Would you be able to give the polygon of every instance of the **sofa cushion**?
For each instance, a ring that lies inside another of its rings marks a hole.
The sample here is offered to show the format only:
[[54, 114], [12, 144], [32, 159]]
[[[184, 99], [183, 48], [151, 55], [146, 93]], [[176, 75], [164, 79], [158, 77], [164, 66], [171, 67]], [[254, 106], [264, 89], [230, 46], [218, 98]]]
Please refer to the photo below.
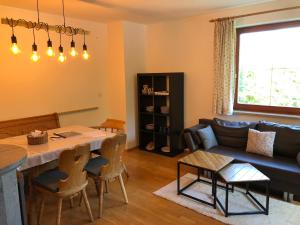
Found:
[[298, 165], [296, 160], [288, 157], [276, 156], [272, 158], [259, 155], [236, 150], [236, 149], [224, 146], [218, 146], [206, 151], [221, 154], [227, 156], [233, 157], [235, 160], [235, 162], [248, 162], [254, 166], [266, 175], [270, 177], [272, 182], [273, 178], [275, 180], [280, 180], [281, 183], [288, 185], [284, 188], [289, 189], [288, 184], [300, 185], [300, 168]]
[[276, 132], [276, 134], [274, 144], [274, 155], [291, 157], [292, 158], [296, 159], [297, 155], [300, 151], [300, 126], [293, 126], [274, 123], [270, 122], [260, 121], [257, 127], [258, 131], [272, 131]]
[[219, 144], [225, 146], [237, 148], [242, 150], [246, 149], [248, 133], [249, 128], [254, 129], [258, 123], [254, 122], [238, 122], [222, 120], [217, 118], [214, 118], [212, 127], [213, 129]]
[[253, 153], [263, 155], [269, 157], [273, 157], [273, 149], [274, 141], [276, 133], [274, 132], [261, 132], [253, 129], [249, 129], [248, 136], [246, 152], [251, 153]]
[[210, 125], [205, 128], [199, 129], [197, 132], [199, 135], [203, 143], [205, 151], [206, 150], [212, 148], [218, 145], [218, 143], [216, 139], [215, 135]]
[[300, 165], [300, 151], [297, 156], [297, 160], [299, 167]]

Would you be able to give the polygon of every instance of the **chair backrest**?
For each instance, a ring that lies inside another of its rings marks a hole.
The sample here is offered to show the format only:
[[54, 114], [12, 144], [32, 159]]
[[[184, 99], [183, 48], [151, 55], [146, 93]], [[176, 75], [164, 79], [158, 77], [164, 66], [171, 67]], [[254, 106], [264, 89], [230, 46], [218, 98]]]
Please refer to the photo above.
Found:
[[99, 127], [100, 129], [104, 129], [106, 130], [108, 129], [112, 131], [110, 132], [115, 132], [113, 131], [120, 132], [124, 132], [124, 129], [125, 121], [121, 120], [113, 119], [108, 118], [107, 120], [102, 123]]
[[64, 180], [59, 181], [59, 193], [63, 195], [69, 195], [80, 191], [83, 187], [87, 185], [87, 176], [86, 172], [84, 168], [87, 163], [89, 159], [90, 153], [90, 144], [84, 145], [79, 145], [73, 148], [74, 149], [65, 150], [60, 154], [59, 161], [59, 170], [67, 174], [69, 176]]
[[105, 166], [101, 168], [101, 177], [102, 177], [106, 179], [112, 178], [118, 176], [124, 169], [122, 158], [123, 153], [125, 149], [126, 141], [126, 134], [122, 133], [117, 133], [114, 137], [110, 138], [104, 140], [101, 147], [101, 157], [102, 157], [108, 160], [108, 164]]
[[59, 118], [57, 113], [53, 113], [53, 114], [44, 115], [18, 119], [4, 121], [0, 121], [0, 139], [16, 136], [27, 134], [32, 131], [36, 130], [40, 130], [44, 131], [46, 130], [58, 128], [60, 127]]

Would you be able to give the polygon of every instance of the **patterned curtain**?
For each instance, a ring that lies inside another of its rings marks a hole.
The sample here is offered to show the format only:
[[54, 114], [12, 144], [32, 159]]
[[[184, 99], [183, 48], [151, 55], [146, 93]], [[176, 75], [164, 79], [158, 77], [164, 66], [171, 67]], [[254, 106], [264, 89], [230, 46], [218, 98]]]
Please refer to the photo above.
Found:
[[233, 113], [234, 96], [235, 86], [235, 60], [236, 38], [236, 34], [235, 23], [233, 19], [228, 19], [215, 22], [214, 39], [214, 59], [215, 63], [214, 65], [215, 81], [214, 106], [214, 113], [222, 115], [232, 115]]

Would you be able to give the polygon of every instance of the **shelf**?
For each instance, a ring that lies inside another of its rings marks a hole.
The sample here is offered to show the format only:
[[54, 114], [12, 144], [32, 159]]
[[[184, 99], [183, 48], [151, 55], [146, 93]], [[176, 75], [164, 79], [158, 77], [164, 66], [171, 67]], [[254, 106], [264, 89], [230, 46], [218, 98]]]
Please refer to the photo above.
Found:
[[165, 136], [169, 136], [170, 134], [169, 133], [165, 133], [152, 130], [142, 129], [139, 130], [144, 133], [155, 134]]
[[142, 115], [149, 115], [154, 116], [152, 115], [159, 116], [165, 117], [170, 116], [169, 112], [168, 114], [161, 113], [149, 112], [147, 112], [143, 111], [139, 113]]
[[161, 155], [174, 157], [175, 156], [179, 153], [175, 151], [167, 152], [163, 152], [159, 149], [155, 149], [151, 151], [148, 150], [144, 148], [140, 147], [140, 150], [147, 152], [154, 153]]

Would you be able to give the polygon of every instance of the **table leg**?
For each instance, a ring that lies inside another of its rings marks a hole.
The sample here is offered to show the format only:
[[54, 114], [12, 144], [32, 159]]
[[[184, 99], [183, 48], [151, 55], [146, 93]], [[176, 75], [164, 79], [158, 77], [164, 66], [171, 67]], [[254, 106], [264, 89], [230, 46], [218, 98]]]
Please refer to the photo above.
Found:
[[229, 190], [229, 186], [227, 182], [226, 185], [226, 190], [225, 205], [225, 217], [228, 217], [228, 201], [229, 193], [228, 195]]
[[269, 189], [270, 183], [268, 180], [266, 183], [266, 215], [270, 214], [269, 213]]
[[217, 177], [216, 173], [212, 173], [212, 182], [213, 188], [212, 186], [213, 190], [213, 205], [216, 210], [216, 199], [217, 185]]
[[200, 168], [197, 168], [197, 172], [198, 180], [200, 180]]
[[180, 162], [178, 162], [177, 165], [177, 193], [179, 196], [180, 192]]

